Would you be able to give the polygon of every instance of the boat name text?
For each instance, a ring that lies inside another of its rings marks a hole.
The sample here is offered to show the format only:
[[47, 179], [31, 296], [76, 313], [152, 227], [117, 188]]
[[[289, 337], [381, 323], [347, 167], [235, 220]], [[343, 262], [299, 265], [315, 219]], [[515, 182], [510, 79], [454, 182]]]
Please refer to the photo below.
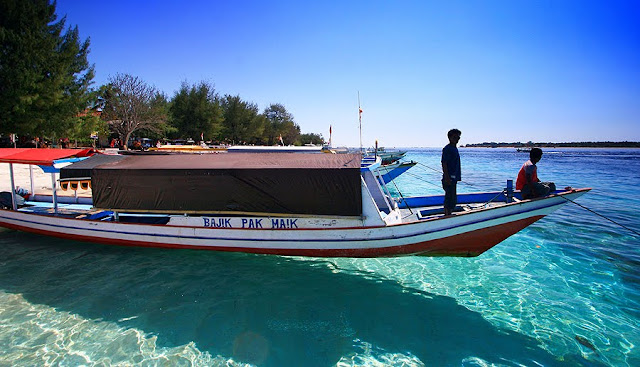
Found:
[[[265, 228], [278, 229], [290, 229], [299, 228], [297, 223], [298, 219], [284, 218], [271, 218], [267, 219], [265, 218], [213, 218], [203, 217], [203, 226], [213, 228], [236, 228], [261, 229]], [[236, 219], [232, 223], [232, 219]]]

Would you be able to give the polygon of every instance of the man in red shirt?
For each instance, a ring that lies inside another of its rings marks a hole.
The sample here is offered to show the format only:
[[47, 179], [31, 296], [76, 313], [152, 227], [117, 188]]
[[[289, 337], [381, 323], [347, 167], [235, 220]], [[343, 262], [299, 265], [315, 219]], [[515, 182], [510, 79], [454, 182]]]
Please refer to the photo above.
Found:
[[519, 172], [516, 182], [516, 190], [520, 190], [523, 199], [526, 199], [545, 196], [551, 192], [556, 190], [555, 184], [552, 182], [540, 182], [537, 175], [537, 168], [536, 163], [539, 162], [542, 156], [542, 150], [539, 148], [532, 148], [530, 152], [530, 160], [524, 163]]

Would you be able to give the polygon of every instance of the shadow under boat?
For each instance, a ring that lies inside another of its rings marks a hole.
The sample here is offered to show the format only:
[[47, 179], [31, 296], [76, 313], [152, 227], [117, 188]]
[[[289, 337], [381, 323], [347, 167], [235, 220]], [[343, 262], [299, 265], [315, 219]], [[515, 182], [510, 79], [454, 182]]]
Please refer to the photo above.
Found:
[[9, 293], [20, 294], [30, 303], [50, 306], [59, 312], [65, 311], [92, 321], [105, 321], [123, 328], [139, 330], [145, 336], [156, 335], [158, 348], [184, 346], [193, 342], [201, 352], [263, 366], [312, 366], [332, 365], [344, 358], [348, 360], [358, 354], [364, 359], [368, 355], [382, 361], [391, 354], [414, 356], [426, 365], [459, 365], [469, 358], [479, 358], [489, 363], [520, 365], [595, 365], [579, 355], [555, 356], [540, 347], [539, 341], [515, 331], [492, 325], [479, 314], [459, 305], [456, 299], [402, 286], [396, 282], [372, 273], [362, 274], [356, 271], [340, 269], [332, 261], [242, 254], [121, 248], [51, 239], [24, 233], [0, 234], [0, 258], [4, 259], [0, 269], [0, 289]]

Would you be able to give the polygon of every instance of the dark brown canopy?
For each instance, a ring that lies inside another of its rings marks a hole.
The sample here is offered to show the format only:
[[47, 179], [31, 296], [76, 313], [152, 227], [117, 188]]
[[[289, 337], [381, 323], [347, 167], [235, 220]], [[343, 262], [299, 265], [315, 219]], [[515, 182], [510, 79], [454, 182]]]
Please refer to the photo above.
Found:
[[93, 202], [96, 208], [128, 211], [179, 212], [248, 212], [356, 216], [362, 214], [362, 200], [360, 186], [360, 168], [361, 156], [357, 154], [227, 153], [222, 154], [147, 156], [128, 156], [123, 160], [94, 167], [92, 173]]
[[92, 169], [97, 166], [122, 160], [127, 157], [122, 155], [116, 155], [96, 154], [81, 161], [76, 162], [60, 169], [60, 181], [69, 180], [87, 179], [91, 177]]

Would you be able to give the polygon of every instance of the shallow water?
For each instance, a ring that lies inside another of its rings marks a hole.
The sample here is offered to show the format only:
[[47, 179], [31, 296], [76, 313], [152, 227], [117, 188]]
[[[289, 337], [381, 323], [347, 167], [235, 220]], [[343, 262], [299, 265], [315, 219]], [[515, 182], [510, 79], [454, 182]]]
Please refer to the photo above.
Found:
[[[320, 259], [192, 251], [113, 247], [59, 240], [11, 231], [0, 231], [0, 365], [189, 365], [334, 366], [531, 365], [640, 366], [640, 249], [638, 236], [571, 203], [476, 258]], [[547, 149], [539, 165], [539, 178], [556, 182], [556, 186], [590, 187], [594, 188], [577, 202], [639, 232], [640, 224], [635, 212], [640, 203], [640, 150]], [[458, 190], [465, 192], [502, 189], [507, 179], [513, 179], [528, 155], [511, 149], [461, 149], [464, 182]], [[407, 157], [421, 162], [395, 181], [404, 195], [439, 194], [439, 149], [411, 150]]]

